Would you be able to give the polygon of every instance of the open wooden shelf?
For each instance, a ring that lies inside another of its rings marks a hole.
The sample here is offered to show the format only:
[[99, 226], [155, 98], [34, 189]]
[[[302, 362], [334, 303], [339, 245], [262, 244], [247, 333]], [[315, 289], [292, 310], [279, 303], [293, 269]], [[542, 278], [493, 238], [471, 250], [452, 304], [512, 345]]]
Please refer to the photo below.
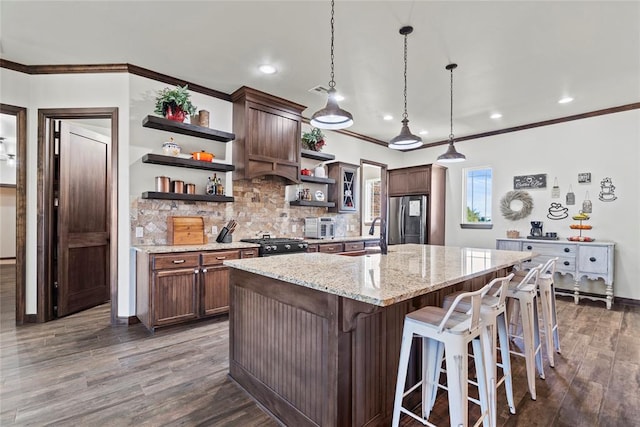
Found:
[[144, 118], [142, 123], [143, 127], [151, 128], [171, 132], [197, 137], [223, 142], [228, 142], [235, 139], [235, 134], [200, 126], [178, 122], [155, 116], [148, 115]]
[[335, 160], [335, 155], [305, 149], [301, 149], [301, 157], [317, 160], [324, 161]]
[[192, 194], [177, 193], [169, 192], [157, 192], [149, 191], [142, 194], [142, 199], [152, 199], [173, 200], [194, 201], [217, 202], [233, 202], [234, 198], [232, 197], [216, 195]]
[[303, 201], [298, 200], [294, 201], [289, 201], [290, 206], [316, 207], [335, 207], [335, 203], [333, 202], [310, 201]]
[[300, 180], [304, 182], [323, 184], [335, 184], [335, 179], [331, 178], [324, 178], [312, 176], [304, 175], [300, 175]]
[[170, 156], [161, 155], [149, 153], [144, 155], [142, 158], [143, 163], [181, 167], [194, 169], [207, 170], [226, 172], [235, 170], [235, 166], [227, 164], [211, 162], [207, 162], [196, 160]]

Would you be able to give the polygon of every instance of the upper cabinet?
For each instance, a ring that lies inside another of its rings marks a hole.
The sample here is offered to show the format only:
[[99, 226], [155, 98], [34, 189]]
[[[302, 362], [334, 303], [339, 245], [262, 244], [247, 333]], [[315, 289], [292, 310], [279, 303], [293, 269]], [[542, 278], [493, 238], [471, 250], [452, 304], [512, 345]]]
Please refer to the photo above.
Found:
[[329, 200], [335, 201], [336, 205], [334, 208], [330, 208], [328, 211], [342, 213], [355, 213], [358, 211], [357, 202], [357, 192], [359, 187], [358, 180], [358, 167], [360, 166], [341, 162], [335, 162], [327, 164], [329, 178], [334, 179], [337, 184], [329, 186]]
[[236, 138], [233, 145], [233, 157], [235, 165], [233, 179], [248, 179], [268, 175], [275, 175], [280, 176], [294, 183], [298, 183], [300, 175], [300, 147], [302, 112], [306, 107], [272, 95], [243, 86], [231, 95], [233, 103], [233, 127]]

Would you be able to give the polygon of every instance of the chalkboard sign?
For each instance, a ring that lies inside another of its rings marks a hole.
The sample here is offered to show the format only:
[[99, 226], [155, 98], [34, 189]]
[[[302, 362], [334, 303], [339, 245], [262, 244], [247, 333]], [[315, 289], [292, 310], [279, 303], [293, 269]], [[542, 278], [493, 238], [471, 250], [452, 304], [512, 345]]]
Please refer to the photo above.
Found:
[[546, 174], [537, 174], [533, 175], [514, 176], [514, 190], [525, 189], [535, 189], [546, 188]]

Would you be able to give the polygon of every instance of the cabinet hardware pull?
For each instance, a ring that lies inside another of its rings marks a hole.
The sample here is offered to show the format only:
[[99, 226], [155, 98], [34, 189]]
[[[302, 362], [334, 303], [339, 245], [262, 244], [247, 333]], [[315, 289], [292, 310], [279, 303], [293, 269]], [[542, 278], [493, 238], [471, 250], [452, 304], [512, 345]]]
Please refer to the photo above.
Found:
[[595, 257], [591, 257], [588, 259], [592, 262], [595, 262], [596, 260], [596, 258]]
[[564, 265], [567, 266], [571, 265], [570, 264], [570, 262], [568, 261], [564, 261]]
[[180, 264], [185, 263], [185, 260], [183, 259], [181, 260], [173, 260], [173, 263], [176, 264]]
[[532, 249], [532, 246], [528, 245], [530, 246], [527, 246], [527, 249], [530, 250]]
[[198, 274], [199, 273], [199, 269], [194, 269], [194, 274]]
[[223, 260], [227, 258], [226, 256], [217, 256], [216, 259], [219, 260]]
[[570, 253], [570, 249], [568, 248], [564, 248], [564, 252], [568, 253], [569, 251]]
[[203, 274], [204, 273], [207, 273], [207, 269], [206, 268], [201, 270]]

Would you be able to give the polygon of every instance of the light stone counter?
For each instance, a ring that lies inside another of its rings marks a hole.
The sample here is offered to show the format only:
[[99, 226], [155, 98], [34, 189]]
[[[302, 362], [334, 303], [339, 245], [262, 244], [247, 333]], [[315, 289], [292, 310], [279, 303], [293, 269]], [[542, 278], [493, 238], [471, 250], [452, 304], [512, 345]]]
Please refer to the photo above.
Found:
[[250, 248], [258, 248], [259, 245], [251, 243], [242, 242], [223, 243], [210, 243], [199, 245], [148, 245], [132, 246], [132, 249], [138, 251], [151, 254], [156, 253], [188, 252], [193, 251], [204, 251], [227, 250]]
[[388, 255], [376, 254], [355, 257], [321, 253], [306, 253], [239, 260], [228, 260], [223, 263], [227, 266], [290, 283], [322, 291], [379, 306], [386, 306], [421, 295], [531, 259], [533, 254], [529, 252], [495, 250], [489, 249], [408, 244], [389, 246]]

